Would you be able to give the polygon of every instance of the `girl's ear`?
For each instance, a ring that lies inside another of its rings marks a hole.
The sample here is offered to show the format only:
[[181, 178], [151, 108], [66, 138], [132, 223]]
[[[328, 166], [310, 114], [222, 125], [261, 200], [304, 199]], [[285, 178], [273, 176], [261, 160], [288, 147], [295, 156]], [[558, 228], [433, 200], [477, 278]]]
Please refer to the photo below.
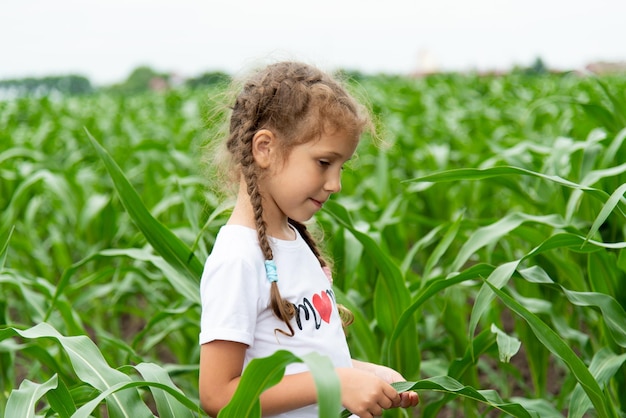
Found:
[[253, 156], [257, 165], [258, 166], [263, 169], [268, 168], [275, 154], [276, 138], [271, 130], [262, 129], [257, 131], [252, 140], [252, 148]]

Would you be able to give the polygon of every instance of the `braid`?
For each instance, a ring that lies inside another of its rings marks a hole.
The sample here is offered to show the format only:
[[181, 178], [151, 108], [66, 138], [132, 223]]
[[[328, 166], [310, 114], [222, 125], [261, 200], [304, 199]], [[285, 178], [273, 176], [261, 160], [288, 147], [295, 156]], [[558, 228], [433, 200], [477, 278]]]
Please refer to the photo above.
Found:
[[290, 218], [289, 217], [288, 221], [300, 234], [320, 263], [321, 266], [323, 267], [327, 266], [327, 262], [322, 256], [313, 238], [304, 224], [303, 224]]
[[[262, 198], [256, 186], [256, 175], [247, 176], [243, 175], [246, 177], [248, 191], [253, 208], [258, 240], [265, 260], [273, 260], [273, 253], [266, 232], [266, 224], [262, 216]], [[295, 316], [295, 309], [293, 304], [282, 298], [276, 281], [272, 281], [270, 285], [270, 307], [277, 318], [283, 321], [288, 328], [289, 332], [286, 332], [280, 329], [276, 329], [275, 332], [279, 332], [288, 336], [293, 336], [295, 333], [290, 321]]]
[[[259, 244], [265, 260], [273, 260], [273, 253], [267, 235], [267, 225], [263, 218], [262, 198], [258, 185], [258, 173], [252, 150], [252, 140], [258, 128], [259, 120], [262, 116], [263, 102], [259, 99], [269, 96], [261, 87], [255, 95], [248, 94], [255, 97], [245, 97], [243, 92], [235, 105], [231, 119], [231, 134], [227, 142], [227, 147], [239, 161], [242, 176], [246, 183], [246, 187], [253, 210], [254, 218]], [[295, 314], [295, 308], [291, 303], [283, 299], [276, 282], [271, 282], [270, 297], [270, 307], [277, 318], [283, 321], [288, 328], [289, 332], [278, 329], [274, 330], [293, 337], [294, 331], [290, 321]]]

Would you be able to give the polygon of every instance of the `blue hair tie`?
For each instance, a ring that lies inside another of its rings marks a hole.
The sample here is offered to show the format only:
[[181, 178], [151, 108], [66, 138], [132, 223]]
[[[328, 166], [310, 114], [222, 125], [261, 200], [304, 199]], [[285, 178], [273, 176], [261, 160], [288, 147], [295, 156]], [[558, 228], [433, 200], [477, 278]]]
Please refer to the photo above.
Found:
[[274, 260], [265, 260], [265, 267], [267, 278], [270, 283], [279, 281], [278, 280], [277, 273], [277, 268]]

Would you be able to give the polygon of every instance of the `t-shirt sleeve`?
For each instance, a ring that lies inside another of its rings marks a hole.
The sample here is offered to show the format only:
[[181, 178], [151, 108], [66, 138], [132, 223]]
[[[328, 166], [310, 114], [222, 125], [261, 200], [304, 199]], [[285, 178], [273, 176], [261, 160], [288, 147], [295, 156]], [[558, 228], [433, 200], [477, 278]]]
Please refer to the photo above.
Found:
[[247, 260], [234, 257], [226, 259], [217, 257], [209, 257], [205, 265], [200, 286], [202, 309], [201, 318], [200, 345], [215, 340], [223, 340], [239, 342], [252, 346], [260, 305], [260, 299], [258, 281], [259, 276], [257, 271]]

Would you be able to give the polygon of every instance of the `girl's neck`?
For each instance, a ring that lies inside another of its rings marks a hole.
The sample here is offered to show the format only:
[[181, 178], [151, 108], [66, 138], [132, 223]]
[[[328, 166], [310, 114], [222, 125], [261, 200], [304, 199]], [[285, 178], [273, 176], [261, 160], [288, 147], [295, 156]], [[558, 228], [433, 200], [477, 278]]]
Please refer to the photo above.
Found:
[[[239, 189], [235, 205], [232, 213], [227, 223], [231, 225], [240, 225], [256, 229], [255, 218], [253, 208], [248, 195], [245, 184], [241, 183]], [[278, 239], [287, 240], [292, 240], [296, 239], [296, 234], [292, 227], [290, 227], [286, 216], [276, 216], [269, 219], [265, 216], [267, 235]]]

